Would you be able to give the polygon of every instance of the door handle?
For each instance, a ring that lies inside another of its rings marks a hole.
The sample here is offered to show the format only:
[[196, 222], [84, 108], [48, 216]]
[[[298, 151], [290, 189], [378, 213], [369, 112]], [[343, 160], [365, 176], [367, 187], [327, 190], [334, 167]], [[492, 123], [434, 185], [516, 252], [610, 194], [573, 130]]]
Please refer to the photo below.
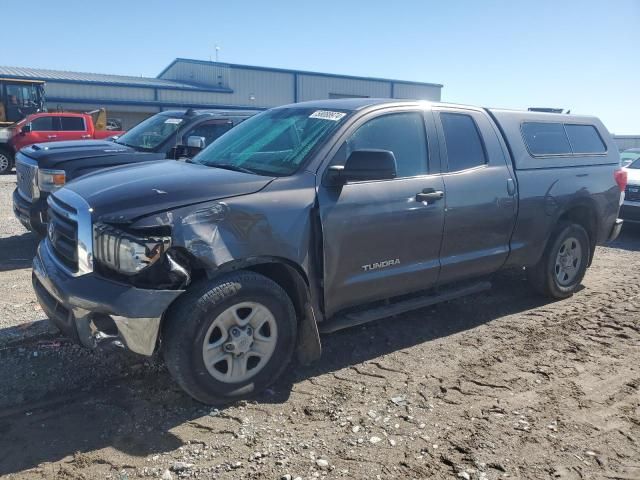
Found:
[[512, 178], [508, 178], [510, 179], [507, 179], [507, 191], [510, 196], [514, 196], [516, 192], [516, 186], [514, 181]]
[[438, 201], [444, 197], [444, 191], [437, 191], [432, 188], [426, 188], [421, 192], [416, 194], [416, 201], [422, 202], [426, 202], [428, 203]]
[[47, 137], [48, 139], [52, 139], [57, 138], [57, 135], [48, 135]]
[[82, 135], [81, 138], [85, 139], [87, 138], [91, 138], [91, 135], [89, 134], [84, 134], [86, 135]]

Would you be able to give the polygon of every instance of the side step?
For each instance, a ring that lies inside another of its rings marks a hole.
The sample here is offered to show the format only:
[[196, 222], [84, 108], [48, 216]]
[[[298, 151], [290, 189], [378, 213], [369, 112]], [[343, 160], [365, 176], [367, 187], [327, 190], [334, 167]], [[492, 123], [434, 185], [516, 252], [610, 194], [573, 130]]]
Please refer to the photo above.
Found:
[[318, 327], [321, 333], [331, 333], [343, 329], [348, 328], [395, 315], [422, 308], [435, 304], [465, 296], [481, 292], [491, 288], [491, 282], [487, 281], [484, 281], [474, 284], [442, 290], [432, 295], [428, 295], [412, 298], [388, 305], [385, 305], [367, 310], [340, 315], [329, 321], [320, 323]]

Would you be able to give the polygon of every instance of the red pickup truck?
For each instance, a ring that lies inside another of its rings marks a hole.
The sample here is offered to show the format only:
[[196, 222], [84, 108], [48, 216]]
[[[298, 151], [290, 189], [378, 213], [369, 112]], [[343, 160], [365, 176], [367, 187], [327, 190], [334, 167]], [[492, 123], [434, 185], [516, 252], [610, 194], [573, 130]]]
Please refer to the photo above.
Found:
[[24, 147], [36, 143], [90, 139], [103, 139], [113, 136], [120, 135], [125, 132], [102, 129], [97, 129], [92, 115], [84, 113], [38, 113], [30, 115], [10, 127], [6, 128], [0, 139], [0, 174], [8, 173], [13, 167], [15, 153]]

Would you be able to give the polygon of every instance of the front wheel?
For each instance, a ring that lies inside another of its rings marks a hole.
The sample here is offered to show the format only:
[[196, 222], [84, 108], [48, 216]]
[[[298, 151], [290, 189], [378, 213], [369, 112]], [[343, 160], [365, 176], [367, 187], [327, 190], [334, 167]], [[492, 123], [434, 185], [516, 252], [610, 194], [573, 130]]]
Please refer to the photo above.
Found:
[[8, 151], [4, 149], [0, 149], [0, 174], [6, 174], [10, 173], [13, 167], [13, 155]]
[[212, 282], [196, 285], [177, 300], [167, 314], [162, 337], [165, 362], [172, 376], [185, 391], [197, 400], [209, 404], [225, 403], [234, 399], [264, 390], [280, 376], [289, 362], [295, 346], [297, 326], [295, 311], [291, 300], [282, 288], [267, 277], [249, 271], [239, 271], [221, 277]]
[[590, 246], [589, 237], [585, 229], [577, 224], [561, 223], [556, 229], [539, 262], [528, 270], [529, 281], [538, 292], [546, 296], [557, 299], [562, 299], [571, 296], [578, 288], [586, 272], [590, 255]]

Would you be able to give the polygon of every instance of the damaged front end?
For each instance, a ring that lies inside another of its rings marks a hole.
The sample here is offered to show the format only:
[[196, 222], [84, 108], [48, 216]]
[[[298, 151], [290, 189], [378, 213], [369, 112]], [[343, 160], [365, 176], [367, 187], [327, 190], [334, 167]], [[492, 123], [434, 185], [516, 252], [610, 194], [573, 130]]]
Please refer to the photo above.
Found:
[[67, 336], [87, 347], [94, 348], [101, 344], [119, 342], [135, 353], [150, 356], [155, 351], [162, 317], [169, 306], [191, 282], [191, 271], [188, 260], [179, 248], [172, 248], [171, 232], [168, 226], [134, 229], [127, 224], [115, 225], [98, 220], [94, 223], [91, 217], [91, 209], [81, 197], [66, 189], [62, 189], [50, 198], [51, 220], [47, 237], [41, 243], [33, 263], [33, 286], [40, 304], [50, 319]]

